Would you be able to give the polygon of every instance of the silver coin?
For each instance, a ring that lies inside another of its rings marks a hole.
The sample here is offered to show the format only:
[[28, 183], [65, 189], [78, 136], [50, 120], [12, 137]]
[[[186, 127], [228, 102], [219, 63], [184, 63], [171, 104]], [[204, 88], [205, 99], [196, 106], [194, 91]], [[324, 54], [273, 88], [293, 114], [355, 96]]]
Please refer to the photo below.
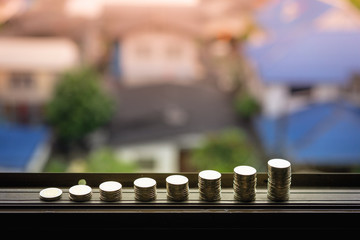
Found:
[[287, 168], [291, 167], [291, 163], [289, 161], [282, 159], [272, 159], [268, 161], [268, 165], [273, 168]]
[[144, 178], [139, 178], [134, 181], [134, 187], [135, 199], [141, 201], [152, 201], [156, 199], [156, 182], [154, 179], [146, 177], [142, 177]]
[[234, 173], [235, 173], [239, 175], [245, 175], [247, 176], [256, 174], [256, 169], [250, 166], [246, 166], [245, 165], [241, 166], [238, 166], [234, 168]]
[[154, 179], [146, 177], [142, 177], [144, 178], [139, 178], [134, 181], [134, 186], [138, 187], [139, 188], [150, 188], [156, 186], [156, 181]]
[[218, 172], [213, 170], [204, 170], [199, 173], [198, 178], [199, 195], [201, 200], [210, 201], [217, 201], [221, 199], [221, 173]]
[[91, 199], [92, 195], [92, 189], [90, 186], [86, 185], [73, 185], [69, 190], [69, 196], [70, 200], [77, 201], [87, 201]]
[[183, 185], [188, 183], [188, 178], [182, 175], [171, 175], [166, 178], [166, 182], [173, 185]]
[[287, 201], [290, 195], [291, 175], [291, 164], [289, 161], [282, 159], [272, 159], [268, 161], [268, 175], [267, 192], [267, 196], [269, 200], [276, 201]]
[[254, 201], [256, 197], [256, 181], [257, 183], [256, 174], [256, 169], [250, 166], [239, 166], [234, 168], [234, 179], [233, 184], [234, 194], [234, 198], [239, 201], [242, 201], [247, 202]]
[[99, 185], [100, 199], [103, 201], [113, 202], [114, 201], [119, 201], [121, 198], [122, 194], [121, 189], [122, 189], [122, 185], [118, 182], [114, 181], [107, 181], [105, 182], [104, 182]]
[[217, 172], [219, 171], [211, 170], [204, 170], [199, 173], [199, 177], [202, 179], [207, 180], [216, 180], [221, 178], [221, 173]]
[[102, 191], [107, 192], [111, 192], [120, 191], [122, 187], [122, 186], [119, 182], [113, 181], [108, 181], [104, 182], [99, 185], [99, 189]]
[[61, 189], [53, 187], [49, 187], [51, 188], [46, 188], [40, 191], [39, 196], [41, 200], [48, 201], [55, 201], [61, 198], [63, 191]]
[[171, 175], [166, 178], [166, 182], [167, 196], [168, 199], [174, 201], [184, 201], [188, 199], [189, 191], [189, 185], [188, 183], [189, 181], [187, 177], [180, 175]]

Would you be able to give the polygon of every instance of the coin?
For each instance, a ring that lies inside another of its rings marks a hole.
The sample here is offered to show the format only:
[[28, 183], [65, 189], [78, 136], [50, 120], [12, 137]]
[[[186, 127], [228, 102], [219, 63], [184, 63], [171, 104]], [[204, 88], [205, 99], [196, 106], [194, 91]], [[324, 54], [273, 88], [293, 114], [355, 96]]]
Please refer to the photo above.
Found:
[[40, 191], [39, 196], [41, 200], [48, 201], [55, 201], [60, 199], [63, 193], [61, 189], [53, 187], [49, 187], [51, 188], [46, 188]]
[[79, 201], [79, 202], [83, 201], [87, 201], [91, 199], [92, 195], [92, 189], [90, 186], [86, 185], [73, 185], [69, 190], [69, 199], [73, 201]]
[[209, 201], [217, 201], [221, 199], [221, 173], [218, 172], [214, 170], [204, 170], [199, 173], [198, 178], [198, 183], [200, 199], [202, 200]]
[[234, 179], [233, 183], [234, 193], [234, 198], [237, 200], [247, 202], [254, 201], [256, 197], [256, 181], [257, 183], [256, 174], [256, 169], [250, 166], [238, 166], [234, 168]]
[[166, 178], [167, 197], [169, 200], [176, 201], [183, 201], [188, 199], [189, 190], [188, 179], [187, 177], [180, 175], [171, 175]]
[[139, 178], [134, 181], [134, 187], [135, 199], [141, 201], [151, 201], [156, 199], [156, 182], [154, 179], [146, 177], [142, 177], [144, 178]]
[[268, 173], [267, 196], [269, 200], [276, 201], [287, 201], [290, 196], [291, 174], [291, 164], [289, 161], [282, 159], [272, 159], [268, 161]]
[[108, 181], [104, 182], [99, 185], [100, 199], [103, 201], [110, 201], [108, 202], [115, 201], [119, 201], [121, 198], [121, 192], [122, 186], [119, 182], [113, 181]]

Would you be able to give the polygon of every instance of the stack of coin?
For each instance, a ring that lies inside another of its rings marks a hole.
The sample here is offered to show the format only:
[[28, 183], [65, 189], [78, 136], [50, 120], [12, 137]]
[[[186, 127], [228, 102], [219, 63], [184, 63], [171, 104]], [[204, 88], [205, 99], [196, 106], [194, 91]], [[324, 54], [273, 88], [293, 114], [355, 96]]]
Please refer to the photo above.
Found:
[[90, 186], [86, 185], [73, 185], [69, 190], [69, 196], [70, 200], [80, 202], [87, 201], [91, 199], [92, 195], [92, 189]]
[[199, 173], [198, 178], [198, 185], [199, 189], [200, 197], [201, 200], [210, 201], [217, 201], [221, 199], [221, 175], [219, 172], [212, 170], [204, 170]]
[[122, 185], [118, 182], [114, 181], [108, 181], [104, 182], [99, 185], [100, 197], [101, 200], [104, 201], [112, 202], [113, 201], [119, 201], [121, 198], [122, 189]]
[[46, 201], [55, 201], [60, 199], [63, 193], [61, 189], [53, 187], [49, 188], [46, 188], [40, 191], [39, 196], [41, 200]]
[[154, 179], [146, 177], [142, 177], [144, 178], [139, 178], [134, 181], [134, 185], [135, 199], [141, 201], [151, 201], [156, 199], [156, 182]]
[[256, 196], [256, 184], [257, 180], [256, 175], [256, 169], [250, 166], [238, 166], [234, 168], [234, 179], [233, 183], [234, 193], [234, 198], [239, 201], [250, 202], [255, 200]]
[[281, 159], [273, 159], [268, 161], [268, 173], [267, 196], [269, 200], [276, 201], [287, 201], [290, 195], [291, 175], [291, 165], [289, 161]]
[[166, 182], [167, 196], [168, 199], [174, 201], [184, 201], [188, 199], [189, 189], [188, 178], [184, 176], [180, 175], [171, 175], [166, 178]]

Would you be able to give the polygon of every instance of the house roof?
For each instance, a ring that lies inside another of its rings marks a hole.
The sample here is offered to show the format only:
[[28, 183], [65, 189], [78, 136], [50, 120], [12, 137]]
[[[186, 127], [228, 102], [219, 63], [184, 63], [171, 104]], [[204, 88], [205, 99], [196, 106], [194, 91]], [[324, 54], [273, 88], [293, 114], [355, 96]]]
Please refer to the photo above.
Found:
[[339, 102], [319, 103], [311, 105], [304, 109], [290, 114], [284, 117], [276, 119], [262, 116], [256, 122], [256, 128], [263, 144], [266, 150], [269, 155], [280, 155], [288, 157], [293, 163], [303, 165], [323, 165], [327, 166], [338, 165], [360, 165], [360, 108], [344, 101]]
[[194, 36], [199, 36], [201, 31], [201, 19], [199, 9], [195, 7], [181, 6], [173, 6], [169, 5], [161, 6], [146, 6], [148, 7], [132, 5], [114, 5], [110, 4], [103, 6], [101, 17], [101, 25], [106, 35], [113, 37], [120, 37], [126, 34], [130, 31], [153, 28], [170, 30], [180, 32]]
[[25, 71], [42, 70], [62, 71], [72, 67], [79, 62], [79, 52], [75, 43], [70, 40], [65, 38], [47, 37], [0, 37], [0, 69], [15, 70]]
[[253, 57], [255, 61], [260, 75], [264, 82], [269, 84], [274, 83], [282, 83], [292, 85], [314, 85], [323, 83], [341, 85], [345, 85], [353, 73], [360, 73], [360, 50], [355, 47], [360, 41], [360, 28], [358, 32], [313, 32], [308, 35], [293, 39], [287, 39], [279, 40], [278, 44], [274, 44], [266, 49], [259, 50]]
[[226, 94], [215, 88], [200, 82], [199, 84], [185, 85], [163, 84], [141, 86], [134, 88], [123, 88], [116, 91], [118, 97], [119, 105], [118, 111], [110, 127], [110, 144], [122, 144], [160, 140], [175, 138], [181, 134], [194, 133], [201, 133], [218, 130], [235, 125], [235, 116], [228, 98]]
[[42, 126], [26, 126], [0, 123], [0, 170], [21, 171], [25, 171], [30, 163], [36, 152], [38, 148], [48, 140], [50, 135], [49, 131], [46, 127]]
[[[360, 27], [355, 24], [352, 28], [342, 29], [340, 27], [327, 29], [319, 26], [319, 21], [324, 20], [324, 16], [330, 11], [336, 10], [341, 11], [334, 6], [320, 1], [308, 0], [301, 1], [297, 0], [288, 1], [275, 1], [262, 11], [258, 16], [258, 20], [269, 34], [268, 40], [261, 46], [247, 45], [247, 54], [256, 66], [263, 82], [269, 84], [286, 84], [294, 86], [323, 84], [321, 83], [340, 85], [345, 85], [352, 75], [360, 72], [360, 51], [356, 47], [360, 39]], [[293, 3], [293, 18], [286, 19], [287, 8], [291, 7]]]

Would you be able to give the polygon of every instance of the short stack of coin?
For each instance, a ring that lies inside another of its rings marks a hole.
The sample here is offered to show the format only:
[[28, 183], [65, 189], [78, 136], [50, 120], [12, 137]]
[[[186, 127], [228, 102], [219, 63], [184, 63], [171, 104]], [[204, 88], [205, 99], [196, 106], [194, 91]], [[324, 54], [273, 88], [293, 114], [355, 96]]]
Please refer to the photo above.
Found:
[[69, 196], [70, 200], [80, 202], [87, 201], [91, 199], [92, 195], [92, 189], [90, 186], [86, 185], [73, 185], [69, 190]]
[[234, 179], [233, 183], [234, 193], [234, 198], [239, 201], [250, 202], [255, 200], [256, 196], [256, 184], [257, 180], [256, 175], [256, 169], [250, 166], [238, 166], [234, 168]]
[[174, 201], [184, 201], [188, 199], [189, 191], [189, 185], [188, 183], [189, 181], [187, 177], [180, 175], [171, 175], [166, 178], [166, 182], [167, 196], [168, 199]]
[[287, 201], [290, 195], [291, 175], [291, 165], [289, 161], [281, 159], [273, 159], [268, 161], [268, 173], [267, 196], [269, 200], [276, 201]]
[[201, 200], [210, 201], [217, 201], [221, 199], [221, 173], [218, 172], [213, 170], [204, 170], [199, 173], [198, 178], [198, 185], [199, 189], [200, 197]]
[[99, 185], [100, 199], [103, 201], [111, 202], [120, 200], [122, 195], [122, 186], [119, 182], [113, 181], [107, 181], [105, 182], [104, 182]]
[[144, 178], [139, 178], [134, 181], [134, 185], [135, 199], [141, 201], [152, 201], [156, 199], [156, 182], [154, 179], [146, 177], [142, 177]]

